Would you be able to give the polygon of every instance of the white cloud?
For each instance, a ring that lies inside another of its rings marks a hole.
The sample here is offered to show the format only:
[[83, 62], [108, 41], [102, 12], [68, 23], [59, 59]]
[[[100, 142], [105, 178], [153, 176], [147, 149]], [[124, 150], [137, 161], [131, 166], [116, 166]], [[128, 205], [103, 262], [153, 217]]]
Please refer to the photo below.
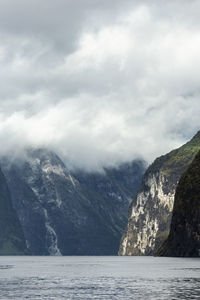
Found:
[[[26, 1], [16, 0], [15, 5], [9, 1], [0, 1], [2, 9], [0, 13], [0, 89], [0, 131], [1, 153], [18, 149], [28, 146], [48, 146], [54, 149], [73, 165], [90, 169], [99, 168], [103, 165], [114, 164], [139, 157], [143, 157], [149, 161], [179, 145], [191, 137], [199, 128], [200, 103], [199, 99], [200, 87], [199, 81], [200, 71], [200, 21], [198, 13], [200, 5], [197, 1], [169, 1], [167, 5], [160, 1], [116, 1], [113, 7], [106, 1], [91, 0], [79, 1], [50, 1], [48, 7], [43, 3], [38, 11], [39, 2], [30, 0], [32, 10], [27, 6]], [[46, 13], [47, 19], [43, 20]]]

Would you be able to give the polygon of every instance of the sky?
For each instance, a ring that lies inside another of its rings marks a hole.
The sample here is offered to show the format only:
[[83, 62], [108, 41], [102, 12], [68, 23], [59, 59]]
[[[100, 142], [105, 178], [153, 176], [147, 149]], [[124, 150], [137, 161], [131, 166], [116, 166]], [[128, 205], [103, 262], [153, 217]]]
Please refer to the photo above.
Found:
[[150, 164], [157, 156], [164, 154], [189, 140], [200, 128], [200, 1], [192, 0], [175, 0], [171, 1], [155, 0], [49, 0], [0, 0], [0, 154], [19, 152], [28, 147], [47, 147], [59, 153], [69, 165], [90, 170], [96, 170], [106, 166], [115, 165], [138, 158], [146, 159]]

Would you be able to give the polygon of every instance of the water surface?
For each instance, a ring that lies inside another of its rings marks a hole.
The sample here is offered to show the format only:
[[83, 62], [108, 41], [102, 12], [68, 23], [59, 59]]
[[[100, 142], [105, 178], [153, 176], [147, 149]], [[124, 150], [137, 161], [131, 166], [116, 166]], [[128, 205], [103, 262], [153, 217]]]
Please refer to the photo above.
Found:
[[58, 300], [63, 299], [127, 299], [150, 299], [154, 300], [171, 299], [200, 299], [200, 259], [180, 258], [137, 257], [33, 257], [6, 257], [0, 256], [0, 299], [5, 300], [9, 299], [16, 300], [32, 299], [37, 300], [54, 299]]

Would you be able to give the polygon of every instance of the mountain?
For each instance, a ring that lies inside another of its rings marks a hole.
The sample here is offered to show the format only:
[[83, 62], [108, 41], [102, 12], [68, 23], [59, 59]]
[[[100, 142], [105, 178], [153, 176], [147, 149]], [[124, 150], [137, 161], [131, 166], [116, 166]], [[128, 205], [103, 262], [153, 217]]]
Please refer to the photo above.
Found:
[[10, 195], [7, 184], [5, 178], [3, 174], [0, 169], [0, 255], [16, 255], [29, 254], [26, 245], [25, 240], [21, 226], [15, 211], [13, 208]]
[[138, 190], [145, 167], [143, 162], [137, 161], [130, 164], [124, 164], [118, 168], [106, 169], [101, 173], [88, 173], [78, 170], [70, 172], [60, 158], [54, 152], [43, 149], [37, 149], [35, 150], [28, 150], [24, 158], [12, 160], [9, 158], [2, 160], [2, 166], [11, 192], [13, 204], [23, 228], [29, 250], [35, 255], [108, 255], [117, 254], [120, 240], [123, 231], [127, 223], [127, 212], [132, 196]]
[[199, 257], [200, 255], [200, 152], [199, 152], [192, 163], [182, 176], [177, 187], [171, 225], [169, 235], [167, 239], [158, 251], [158, 255], [165, 256]]
[[136, 197], [130, 206], [128, 224], [120, 243], [119, 255], [153, 255], [167, 237], [169, 233], [174, 200], [175, 191], [179, 180], [182, 174], [190, 164], [199, 150], [200, 150], [200, 131], [193, 138], [192, 140], [181, 147], [171, 152], [156, 159], [152, 165], [146, 171], [143, 178], [141, 187]]

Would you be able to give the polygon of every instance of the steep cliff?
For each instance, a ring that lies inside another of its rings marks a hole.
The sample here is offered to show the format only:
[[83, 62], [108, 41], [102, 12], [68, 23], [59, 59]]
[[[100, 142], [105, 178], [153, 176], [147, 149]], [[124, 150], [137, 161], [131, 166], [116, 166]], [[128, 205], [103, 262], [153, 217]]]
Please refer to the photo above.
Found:
[[158, 251], [157, 255], [166, 256], [173, 256], [200, 257], [200, 152], [199, 152], [192, 163], [182, 176], [177, 187], [175, 196], [175, 200], [170, 231], [169, 235], [167, 239]]
[[129, 218], [127, 227], [121, 241], [119, 252], [119, 255], [152, 255], [160, 246], [167, 237], [169, 233], [172, 212], [174, 201], [175, 189], [182, 174], [192, 161], [197, 153], [200, 149], [200, 132], [198, 132], [191, 141], [179, 148], [155, 160], [153, 164], [148, 168], [144, 176], [141, 188], [129, 209]]
[[[70, 172], [62, 161], [54, 152], [42, 149], [28, 151], [24, 159], [11, 161], [8, 158], [2, 165], [11, 191], [13, 203], [23, 228], [29, 249], [34, 255], [106, 255], [117, 254], [118, 247], [122, 233], [127, 223], [127, 213], [131, 198], [131, 194], [138, 189], [144, 170], [144, 166], [142, 162], [136, 162], [128, 165], [124, 165], [119, 168], [106, 170], [102, 173], [97, 173], [89, 174], [82, 171]], [[121, 179], [121, 186], [119, 183]]]
[[12, 206], [10, 195], [5, 178], [0, 169], [0, 255], [17, 255], [28, 254], [24, 236], [22, 230], [21, 226], [15, 211]]

